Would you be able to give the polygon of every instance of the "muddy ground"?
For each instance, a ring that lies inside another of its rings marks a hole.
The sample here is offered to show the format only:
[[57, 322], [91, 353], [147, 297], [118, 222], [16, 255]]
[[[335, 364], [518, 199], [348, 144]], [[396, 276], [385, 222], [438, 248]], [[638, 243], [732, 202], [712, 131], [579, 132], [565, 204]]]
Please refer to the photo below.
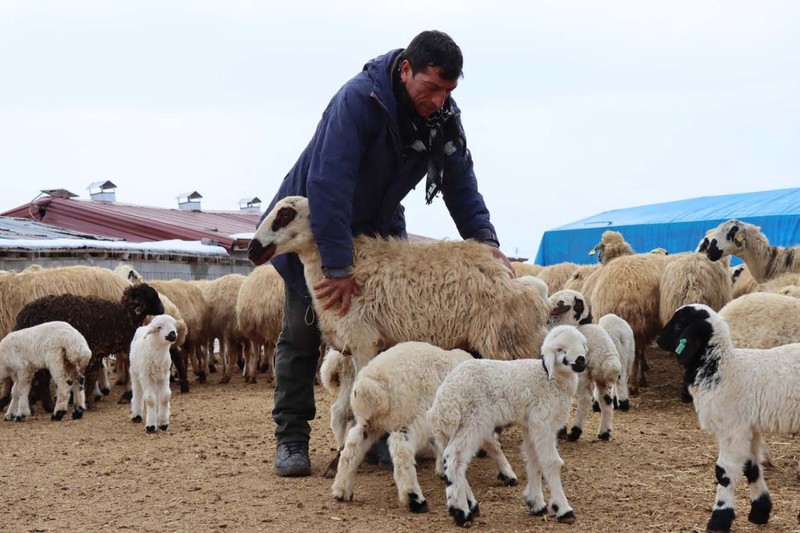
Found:
[[[416, 516], [399, 507], [390, 472], [363, 464], [356, 482], [354, 502], [345, 504], [334, 501], [329, 492], [331, 481], [321, 476], [335, 449], [328, 425], [330, 397], [318, 387], [318, 414], [313, 426], [311, 449], [313, 476], [287, 480], [273, 474], [274, 442], [271, 417], [272, 390], [262, 375], [259, 384], [245, 384], [239, 375], [228, 385], [217, 384], [219, 373], [204, 385], [193, 383], [191, 393], [181, 395], [175, 387], [169, 431], [146, 435], [143, 425], [129, 422], [128, 406], [115, 403], [121, 392], [119, 385], [79, 421], [52, 422], [40, 409], [28, 421], [0, 423], [0, 498], [4, 511], [0, 520], [1, 531], [260, 531], [297, 532], [457, 531], [445, 509], [443, 484], [434, 474], [432, 461], [420, 461], [419, 477], [432, 511]], [[597, 532], [704, 531], [714, 497], [716, 446], [712, 438], [700, 432], [692, 406], [680, 402], [678, 368], [666, 353], [652, 348], [650, 382], [627, 413], [616, 413], [611, 442], [596, 439], [599, 415], [591, 415], [580, 442], [559, 444], [564, 463], [562, 482], [578, 519], [572, 526], [528, 515], [521, 496], [523, 488], [498, 486], [494, 467], [488, 459], [476, 459], [467, 474], [482, 508], [472, 531], [556, 531]], [[745, 521], [749, 507], [745, 480], [738, 487], [736, 531], [799, 531], [800, 489], [796, 472], [800, 439], [777, 435], [768, 439], [774, 465], [765, 473], [775, 506], [769, 526], [756, 527]], [[520, 434], [514, 428], [503, 433], [503, 446], [523, 486], [526, 473], [519, 452]]]

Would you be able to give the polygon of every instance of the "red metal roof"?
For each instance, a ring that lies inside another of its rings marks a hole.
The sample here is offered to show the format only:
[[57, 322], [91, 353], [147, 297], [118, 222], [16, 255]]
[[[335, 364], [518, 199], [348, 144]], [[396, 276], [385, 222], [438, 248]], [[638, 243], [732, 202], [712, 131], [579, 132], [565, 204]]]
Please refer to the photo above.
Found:
[[121, 238], [133, 242], [147, 242], [174, 239], [197, 241], [209, 239], [224, 247], [230, 252], [235, 240], [231, 235], [239, 233], [254, 232], [261, 213], [238, 211], [190, 211], [110, 202], [45, 197], [35, 201], [34, 205], [26, 204], [2, 213], [2, 215], [25, 218], [72, 230], [104, 236]]

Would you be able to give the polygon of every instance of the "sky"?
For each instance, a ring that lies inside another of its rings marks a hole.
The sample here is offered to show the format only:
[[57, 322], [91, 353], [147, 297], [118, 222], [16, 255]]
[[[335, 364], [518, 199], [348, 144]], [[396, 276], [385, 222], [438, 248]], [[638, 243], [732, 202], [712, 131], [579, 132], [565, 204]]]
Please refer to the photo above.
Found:
[[[176, 1], [0, 0], [0, 212], [28, 203], [43, 189], [65, 188], [86, 199], [90, 182], [112, 180], [118, 201], [175, 208], [180, 192], [199, 191], [204, 209], [237, 209], [240, 198], [258, 196], [266, 205], [312, 135], [321, 114], [333, 94], [371, 58], [404, 46], [421, 30], [438, 29], [449, 33], [463, 50], [465, 75], [455, 92], [479, 184], [506, 255], [534, 259], [543, 231], [607, 210], [695, 197], [800, 186], [800, 1], [613, 0], [505, 1], [355, 1]], [[441, 198], [425, 206], [423, 181], [404, 201], [409, 232], [436, 238], [460, 238]]]

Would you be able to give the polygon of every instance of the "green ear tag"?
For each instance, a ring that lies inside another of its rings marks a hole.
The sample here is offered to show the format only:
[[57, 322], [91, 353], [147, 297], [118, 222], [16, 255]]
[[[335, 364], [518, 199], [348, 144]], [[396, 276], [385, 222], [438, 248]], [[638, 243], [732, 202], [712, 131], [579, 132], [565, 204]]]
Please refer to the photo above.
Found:
[[678, 346], [676, 347], [675, 352], [678, 355], [680, 355], [684, 349], [687, 343], [687, 339], [686, 338], [682, 338], [679, 342]]

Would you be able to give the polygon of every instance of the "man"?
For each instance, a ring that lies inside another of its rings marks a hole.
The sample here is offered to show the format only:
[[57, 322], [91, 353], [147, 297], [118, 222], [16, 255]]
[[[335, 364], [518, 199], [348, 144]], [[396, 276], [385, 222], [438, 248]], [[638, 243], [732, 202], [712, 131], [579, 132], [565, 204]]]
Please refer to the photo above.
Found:
[[[445, 33], [426, 30], [415, 37], [406, 49], [395, 50], [372, 60], [336, 93], [324, 113], [312, 139], [282, 183], [267, 212], [282, 198], [292, 195], [307, 196], [312, 216], [312, 229], [320, 248], [325, 278], [312, 288], [326, 310], [338, 305], [340, 314], [347, 313], [351, 297], [360, 293], [350, 273], [353, 257], [353, 235], [407, 236], [401, 200], [426, 176], [426, 201], [429, 205], [439, 191], [462, 237], [477, 240], [491, 246], [496, 257], [512, 267], [499, 248], [498, 240], [477, 184], [459, 113], [450, 95], [463, 75], [461, 48]], [[311, 471], [308, 449], [311, 428], [307, 422], [315, 417], [314, 380], [319, 352], [320, 336], [300, 261], [294, 253], [271, 260], [286, 283], [283, 329], [277, 343], [273, 418], [276, 423], [276, 473], [281, 476], [308, 476]]]

